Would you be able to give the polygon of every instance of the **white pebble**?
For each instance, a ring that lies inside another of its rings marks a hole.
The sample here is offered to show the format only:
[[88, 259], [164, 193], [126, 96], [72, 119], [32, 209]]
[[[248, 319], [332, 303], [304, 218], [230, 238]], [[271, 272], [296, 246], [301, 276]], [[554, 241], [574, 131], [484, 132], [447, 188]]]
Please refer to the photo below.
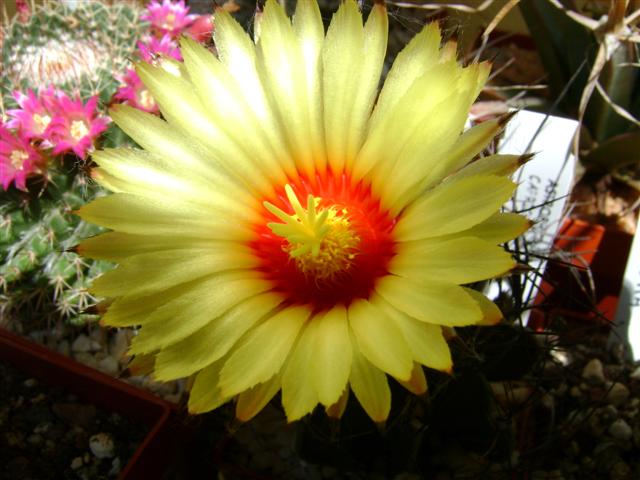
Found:
[[80, 334], [73, 342], [71, 347], [72, 351], [77, 352], [88, 352], [90, 349], [90, 345], [91, 341], [85, 334]]
[[104, 340], [106, 336], [106, 331], [102, 328], [93, 328], [90, 332], [89, 336], [91, 340], [92, 340], [97, 344], [101, 346], [104, 342]]
[[541, 400], [541, 404], [546, 408], [550, 410], [554, 408], [555, 404], [554, 397], [550, 394], [547, 393], [542, 396]]
[[101, 432], [90, 437], [89, 446], [91, 451], [96, 457], [101, 459], [106, 458], [110, 458], [114, 456], [114, 443], [112, 437], [107, 433]]
[[175, 393], [173, 394], [168, 394], [163, 396], [164, 400], [171, 403], [178, 404], [180, 401], [181, 397], [181, 393]]
[[632, 437], [633, 433], [632, 429], [624, 419], [619, 419], [614, 421], [609, 428], [609, 434], [617, 440], [623, 441], [627, 441]]
[[116, 375], [119, 370], [119, 363], [113, 356], [107, 356], [97, 362], [97, 366], [99, 370], [110, 375]]
[[551, 349], [551, 357], [561, 365], [564, 367], [568, 366], [572, 361], [571, 354], [567, 351], [559, 349]]
[[82, 458], [80, 457], [75, 457], [72, 461], [70, 465], [70, 467], [72, 470], [76, 470], [83, 466], [83, 462], [84, 463]]
[[94, 340], [92, 340], [84, 334], [80, 334], [73, 342], [70, 349], [74, 352], [87, 352], [100, 350], [101, 348], [100, 344]]
[[126, 351], [127, 352], [129, 342], [128, 337], [128, 331], [124, 329], [119, 329], [113, 336], [110, 343], [110, 354], [119, 361], [127, 359]]
[[620, 407], [626, 404], [630, 396], [630, 392], [628, 388], [622, 383], [616, 382], [612, 386], [608, 392], [607, 397], [608, 401], [613, 405], [617, 407]]
[[32, 388], [36, 386], [38, 382], [37, 381], [37, 380], [33, 378], [29, 378], [23, 382], [23, 385], [28, 388]]
[[120, 473], [122, 467], [121, 465], [121, 461], [119, 457], [115, 457], [112, 462], [112, 466], [109, 472], [109, 476], [115, 477], [116, 476]]
[[590, 381], [594, 383], [603, 383], [605, 380], [602, 362], [598, 359], [594, 358], [587, 363], [584, 368], [582, 373], [582, 377], [586, 380]]
[[93, 355], [87, 352], [77, 352], [74, 356], [75, 360], [91, 368], [97, 368], [97, 361]]

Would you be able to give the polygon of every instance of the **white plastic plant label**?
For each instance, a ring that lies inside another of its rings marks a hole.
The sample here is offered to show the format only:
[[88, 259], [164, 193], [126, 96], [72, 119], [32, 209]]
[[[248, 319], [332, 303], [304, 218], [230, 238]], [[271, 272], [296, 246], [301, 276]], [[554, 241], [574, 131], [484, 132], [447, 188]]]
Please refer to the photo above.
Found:
[[629, 350], [629, 355], [635, 361], [640, 360], [640, 236], [637, 232], [633, 240], [624, 275], [622, 288], [616, 313], [615, 322], [615, 326], [611, 335], [611, 341], [619, 343], [621, 340], [626, 343]]
[[[571, 145], [579, 122], [562, 118], [526, 111], [519, 111], [507, 125], [504, 135], [498, 146], [498, 154], [519, 154], [533, 153], [536, 155], [513, 176], [518, 185], [512, 201], [504, 207], [508, 210], [519, 212], [535, 222], [532, 228], [524, 235], [529, 256], [529, 264], [533, 271], [524, 275], [522, 297], [525, 304], [530, 304], [534, 299], [546, 262], [542, 257], [547, 257], [552, 248], [554, 239], [563, 221], [567, 199], [573, 185], [576, 158], [571, 153]], [[500, 287], [494, 281], [490, 286], [488, 294], [492, 299], [505, 289], [505, 284]]]

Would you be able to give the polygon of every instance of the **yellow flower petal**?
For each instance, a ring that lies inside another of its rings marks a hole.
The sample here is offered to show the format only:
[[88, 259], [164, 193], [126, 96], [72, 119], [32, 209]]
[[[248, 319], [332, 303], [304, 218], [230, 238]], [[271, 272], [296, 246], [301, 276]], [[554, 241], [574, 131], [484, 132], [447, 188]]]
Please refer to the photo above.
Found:
[[188, 282], [167, 290], [143, 296], [135, 295], [127, 295], [117, 298], [110, 304], [106, 313], [102, 317], [101, 322], [103, 325], [115, 327], [123, 327], [141, 325], [148, 321], [150, 315], [154, 310], [175, 298], [182, 295], [191, 289], [193, 282]]
[[199, 330], [231, 308], [249, 298], [270, 289], [271, 285], [254, 274], [243, 272], [230, 271], [217, 274], [193, 283], [191, 289], [157, 308], [144, 322], [144, 326], [133, 340], [130, 350], [131, 353], [146, 353], [166, 347], [183, 339]]
[[350, 377], [350, 385], [356, 397], [366, 412], [372, 420], [378, 423], [384, 422], [387, 418], [389, 414], [391, 405], [391, 394], [386, 376], [383, 372], [371, 364], [360, 352], [358, 348], [354, 344], [353, 355], [353, 364]]
[[325, 411], [328, 417], [335, 419], [340, 419], [344, 413], [348, 402], [349, 394], [350, 391], [347, 387], [335, 404], [325, 407]]
[[347, 319], [347, 313], [345, 307], [339, 305], [329, 310], [325, 315], [316, 317], [313, 321], [316, 325], [314, 333], [316, 338], [314, 346], [313, 361], [310, 368], [311, 378], [317, 391], [319, 401], [327, 407], [337, 402], [347, 386], [352, 359], [352, 348]]
[[254, 44], [242, 27], [230, 14], [223, 9], [216, 9], [215, 20], [214, 38], [218, 57], [238, 84], [245, 97], [247, 104], [253, 108], [259, 118], [263, 119], [270, 118], [269, 107], [262, 84], [257, 72], [255, 63], [256, 53]]
[[355, 0], [345, 0], [334, 15], [328, 29], [322, 51], [323, 75], [324, 125], [325, 129], [327, 158], [332, 171], [336, 173], [341, 172], [350, 155], [358, 153], [350, 150], [350, 146], [357, 143], [355, 137], [359, 134], [353, 121], [358, 112], [354, 100], [358, 95], [362, 72], [364, 44], [364, 32], [362, 24], [362, 18]]
[[[211, 182], [203, 182], [199, 176], [175, 162], [170, 162], [162, 158], [141, 150], [123, 149], [110, 149], [94, 153], [92, 159], [102, 167], [92, 171], [92, 176], [100, 183], [104, 184], [103, 177], [109, 175], [109, 188], [116, 186], [118, 191], [155, 199], [174, 197], [181, 201], [195, 204], [201, 207], [224, 208], [227, 212], [255, 222], [258, 217], [256, 211], [259, 204], [256, 199], [247, 195], [245, 190], [230, 182], [223, 180], [213, 189]], [[232, 197], [223, 192], [233, 193]]]
[[152, 202], [145, 198], [125, 193], [119, 193], [105, 197], [98, 198], [78, 210], [77, 214], [85, 220], [121, 232], [143, 235], [158, 235], [180, 239], [185, 238], [191, 238], [244, 241], [252, 239], [255, 235], [244, 222], [239, 222], [224, 216], [225, 212], [217, 211], [213, 207], [202, 208], [168, 199], [162, 201], [157, 199]]
[[358, 84], [357, 95], [354, 100], [350, 127], [352, 131], [348, 140], [346, 160], [346, 168], [351, 170], [357, 154], [365, 140], [365, 135], [368, 128], [369, 119], [377, 93], [378, 86], [386, 53], [388, 34], [388, 21], [386, 8], [383, 2], [375, 2], [364, 26], [364, 39], [360, 77]]
[[482, 313], [476, 302], [460, 287], [456, 285], [429, 281], [422, 284], [402, 277], [388, 276], [382, 279], [376, 287], [376, 292], [395, 308], [418, 320], [437, 325], [450, 326], [464, 326], [478, 323], [482, 318]]
[[[352, 181], [356, 182], [368, 174], [371, 178], [372, 187], [377, 194], [384, 188], [384, 181], [395, 180], [394, 168], [398, 163], [402, 152], [410, 141], [418, 138], [417, 131], [424, 131], [430, 126], [440, 132], [439, 123], [432, 117], [436, 111], [442, 116], [443, 108], [447, 104], [446, 113], [443, 118], [450, 119], [458, 116], [458, 112], [449, 110], [450, 104], [457, 96], [455, 90], [460, 71], [459, 67], [453, 63], [435, 65], [426, 73], [417, 79], [392, 109], [369, 131], [365, 142], [357, 157], [352, 173]], [[419, 137], [424, 147], [429, 146], [436, 148], [438, 144], [428, 135], [427, 137]], [[385, 208], [390, 199], [386, 198]], [[394, 138], [393, 142], [389, 142], [389, 138]], [[451, 141], [456, 137], [453, 133]]]
[[238, 419], [243, 422], [247, 422], [260, 412], [277, 393], [280, 389], [281, 381], [280, 375], [276, 375], [266, 382], [259, 384], [239, 394], [235, 412]]
[[155, 365], [155, 355], [153, 352], [152, 354], [142, 355], [138, 355], [133, 358], [127, 365], [127, 369], [132, 375], [136, 376], [151, 375], [153, 372]]
[[85, 257], [116, 262], [121, 262], [128, 258], [140, 254], [173, 250], [215, 248], [217, 241], [213, 240], [194, 239], [190, 240], [183, 237], [177, 243], [175, 238], [145, 235], [134, 235], [118, 232], [108, 232], [83, 240], [76, 248], [77, 253]]
[[314, 318], [304, 327], [290, 355], [282, 376], [282, 402], [288, 421], [293, 422], [312, 412], [318, 401], [318, 396], [313, 383], [309, 378], [314, 364], [317, 360], [313, 356], [317, 326]]
[[[251, 151], [244, 150], [243, 145], [236, 143], [225, 134], [205, 109], [194, 91], [194, 86], [188, 81], [170, 74], [160, 67], [154, 67], [143, 62], [136, 66], [136, 71], [159, 105], [164, 116], [175, 129], [187, 132], [204, 146], [212, 157], [225, 167], [225, 171], [252, 190], [261, 195], [272, 195], [273, 185], [281, 184], [286, 181], [286, 176], [279, 164], [273, 162], [269, 165], [255, 161]], [[181, 101], [174, 101], [177, 95]]]
[[489, 300], [486, 296], [479, 292], [470, 288], [462, 287], [477, 303], [482, 310], [483, 318], [477, 325], [494, 325], [501, 322], [504, 317], [502, 313], [495, 303]]
[[221, 373], [220, 387], [225, 395], [233, 396], [258, 384], [266, 381], [279, 372], [291, 350], [299, 331], [311, 313], [309, 307], [303, 306], [299, 307], [287, 307], [251, 330], [247, 334], [232, 351]]
[[400, 379], [395, 379], [410, 392], [416, 395], [423, 395], [427, 390], [427, 383], [423, 368], [418, 363], [414, 363], [412, 371], [409, 380], [404, 381]]
[[445, 181], [451, 181], [474, 176], [486, 176], [490, 175], [505, 176], [509, 176], [515, 172], [530, 156], [508, 155], [491, 155], [478, 159], [467, 166]]
[[226, 66], [206, 48], [188, 37], [182, 37], [181, 42], [181, 50], [189, 76], [195, 87], [195, 92], [210, 117], [236, 144], [245, 145], [245, 150], [250, 152], [256, 163], [275, 171], [283, 170], [289, 178], [295, 179], [298, 175], [280, 130], [272, 112], [265, 108], [261, 110], [257, 109], [255, 103], [251, 105], [235, 79], [225, 67]]
[[304, 81], [306, 98], [305, 102], [308, 107], [309, 122], [311, 128], [307, 142], [314, 157], [315, 167], [322, 175], [325, 171], [327, 162], [326, 157], [322, 97], [322, 77], [321, 73], [322, 51], [324, 40], [324, 28], [318, 4], [313, 1], [299, 1], [296, 5], [296, 11], [292, 21], [294, 32], [298, 38], [302, 67], [304, 71]]
[[[441, 97], [442, 102], [431, 108], [426, 104], [424, 111], [427, 115], [422, 117], [393, 165], [393, 173], [384, 178], [384, 169], [376, 169], [372, 175], [372, 186], [381, 197], [382, 204], [396, 215], [408, 204], [424, 192], [423, 183], [437, 171], [441, 156], [452, 146], [465, 123], [470, 103], [468, 99], [473, 84], [464, 81], [464, 70], [458, 73], [457, 81], [452, 83], [448, 87], [449, 94]], [[415, 97], [418, 106], [427, 102]], [[446, 104], [446, 114], [436, 114], [444, 109]], [[432, 74], [426, 73], [427, 78]]]
[[[421, 188], [427, 188], [447, 175], [463, 167], [482, 151], [504, 127], [506, 118], [501, 118], [484, 122], [467, 130], [457, 139], [455, 143], [434, 165], [434, 169], [427, 178], [421, 182]], [[498, 174], [497, 172], [487, 172], [483, 175], [489, 175]]]
[[372, 364], [395, 377], [405, 380], [409, 379], [412, 367], [412, 359], [410, 350], [401, 332], [382, 310], [363, 299], [357, 299], [350, 305], [347, 312], [350, 326], [358, 345], [358, 349]]
[[[229, 184], [230, 178], [211, 157], [204, 147], [173, 128], [166, 122], [156, 116], [125, 105], [117, 105], [109, 110], [109, 114], [116, 124], [139, 145], [149, 152], [196, 174], [214, 185], [224, 186]], [[232, 181], [237, 183], [237, 179]]]
[[439, 25], [435, 22], [427, 25], [416, 35], [410, 41], [397, 56], [387, 76], [381, 91], [371, 118], [371, 128], [377, 128], [379, 123], [387, 116], [389, 111], [397, 104], [417, 78], [421, 77], [424, 73], [439, 62], [439, 51], [441, 40]]
[[371, 301], [384, 310], [388, 315], [399, 327], [411, 351], [414, 360], [427, 367], [446, 372], [451, 372], [453, 364], [449, 347], [445, 339], [440, 325], [435, 325], [414, 319], [405, 313], [396, 308], [392, 307], [389, 303], [378, 298], [374, 297]]
[[225, 246], [214, 248], [173, 250], [139, 254], [125, 260], [117, 269], [107, 272], [94, 281], [90, 291], [100, 296], [111, 297], [123, 295], [139, 295], [148, 294], [225, 270], [230, 270], [231, 264], [236, 270], [249, 269], [257, 265], [257, 259], [245, 248], [240, 245]]
[[532, 222], [524, 216], [512, 213], [498, 213], [491, 216], [486, 220], [476, 225], [462, 234], [481, 238], [492, 244], [502, 243], [513, 239], [521, 235], [530, 228]]
[[395, 238], [400, 241], [407, 241], [433, 237], [457, 232], [474, 226], [486, 219], [499, 209], [511, 196], [516, 185], [508, 179], [502, 177], [488, 176], [466, 178], [453, 182], [441, 185], [417, 200], [403, 212], [394, 231]]
[[[286, 136], [299, 172], [303, 173], [310, 177], [314, 176], [314, 164], [317, 157], [309, 141], [314, 138], [318, 139], [316, 133], [320, 125], [318, 116], [312, 119], [307, 88], [307, 74], [303, 60], [301, 48], [290, 21], [281, 5], [274, 0], [268, 0], [261, 18], [261, 34], [258, 43], [258, 59], [257, 66], [266, 90], [270, 93], [271, 103], [282, 122], [282, 129]], [[318, 78], [318, 70], [312, 73], [314, 78]], [[319, 100], [317, 93], [313, 99]], [[315, 111], [319, 111], [316, 106]]]
[[231, 397], [222, 397], [218, 384], [219, 374], [223, 364], [222, 360], [208, 366], [197, 374], [189, 395], [188, 409], [191, 414], [205, 413], [219, 407], [228, 401]]
[[[214, 38], [219, 59], [236, 85], [235, 92], [253, 112], [275, 152], [273, 158], [267, 160], [267, 165], [274, 161], [281, 166], [291, 179], [298, 179], [298, 172], [293, 166], [293, 162], [284, 138], [281, 120], [277, 116], [270, 104], [256, 66], [256, 50], [254, 44], [244, 30], [230, 14], [222, 9], [217, 9], [215, 16], [215, 23]], [[257, 158], [263, 158], [263, 152], [254, 152]], [[218, 95], [212, 95], [212, 101], [217, 101]], [[235, 123], [229, 122], [232, 129]]]
[[78, 210], [77, 214], [86, 221], [125, 233], [144, 235], [155, 235], [173, 237], [179, 236], [189, 238], [245, 241], [253, 238], [254, 234], [245, 223], [224, 216], [225, 210], [217, 211], [211, 207], [205, 208], [179, 202], [175, 199], [153, 200], [125, 193], [120, 193], [98, 198]]
[[389, 265], [389, 271], [397, 275], [419, 281], [430, 279], [459, 284], [470, 283], [498, 276], [512, 269], [516, 263], [508, 253], [503, 249], [478, 238], [470, 237], [463, 237], [445, 241], [429, 242], [422, 242], [418, 241], [399, 245], [398, 252]]
[[156, 363], [156, 378], [164, 381], [187, 376], [205, 367], [226, 355], [239, 338], [252, 327], [275, 310], [281, 301], [281, 297], [269, 292], [264, 294], [260, 294], [243, 301], [217, 318], [211, 321], [201, 329], [183, 339], [161, 350], [157, 356]]

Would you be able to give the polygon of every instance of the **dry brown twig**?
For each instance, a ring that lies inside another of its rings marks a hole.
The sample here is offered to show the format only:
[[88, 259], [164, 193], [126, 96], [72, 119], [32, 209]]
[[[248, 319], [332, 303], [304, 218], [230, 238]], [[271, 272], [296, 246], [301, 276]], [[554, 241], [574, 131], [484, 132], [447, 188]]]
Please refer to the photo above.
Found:
[[[612, 100], [599, 83], [600, 75], [616, 50], [626, 41], [637, 42], [638, 35], [632, 32], [630, 26], [638, 17], [638, 10], [625, 18], [625, 13], [629, 4], [629, 0], [612, 0], [608, 15], [604, 22], [599, 22], [574, 12], [570, 12], [556, 0], [548, 0], [566, 13], [572, 18], [593, 31], [599, 40], [599, 48], [588, 78], [589, 78], [581, 97], [578, 112], [578, 121], [582, 123], [588, 105], [594, 91], [597, 90], [604, 99], [616, 113], [636, 125], [640, 125], [640, 121]], [[580, 134], [579, 129], [574, 139], [574, 151], [577, 153], [580, 140]]]
[[402, 8], [412, 8], [426, 10], [439, 10], [446, 9], [469, 13], [478, 13], [483, 11], [490, 7], [494, 2], [494, 0], [486, 0], [477, 7], [472, 7], [464, 4], [448, 3], [424, 3], [402, 2], [387, 0], [387, 4]]

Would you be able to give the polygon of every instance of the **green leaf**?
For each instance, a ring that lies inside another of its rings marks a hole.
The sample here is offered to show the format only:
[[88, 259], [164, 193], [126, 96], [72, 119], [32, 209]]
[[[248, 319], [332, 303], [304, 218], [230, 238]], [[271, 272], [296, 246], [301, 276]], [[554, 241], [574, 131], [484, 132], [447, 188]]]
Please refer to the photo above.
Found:
[[586, 156], [581, 159], [587, 169], [595, 173], [606, 173], [611, 172], [625, 166], [640, 162], [640, 131], [633, 132], [616, 136], [606, 141], [594, 149]]
[[549, 75], [549, 85], [557, 98], [569, 83], [573, 75], [580, 70], [574, 82], [568, 89], [561, 105], [567, 113], [575, 113], [579, 104], [582, 92], [587, 82], [592, 58], [597, 48], [597, 42], [592, 33], [585, 27], [579, 24], [553, 5], [547, 0], [522, 0], [519, 5], [526, 23], [537, 48], [538, 52]]
[[[632, 103], [637, 95], [634, 91], [640, 80], [640, 68], [627, 66], [636, 60], [637, 52], [635, 47], [631, 44], [620, 44], [604, 67], [599, 77], [600, 84], [612, 102], [633, 114], [633, 108]], [[609, 138], [627, 132], [632, 123], [615, 112], [606, 99], [599, 92], [594, 91], [585, 116], [585, 122], [593, 138], [598, 142], [602, 142]]]

